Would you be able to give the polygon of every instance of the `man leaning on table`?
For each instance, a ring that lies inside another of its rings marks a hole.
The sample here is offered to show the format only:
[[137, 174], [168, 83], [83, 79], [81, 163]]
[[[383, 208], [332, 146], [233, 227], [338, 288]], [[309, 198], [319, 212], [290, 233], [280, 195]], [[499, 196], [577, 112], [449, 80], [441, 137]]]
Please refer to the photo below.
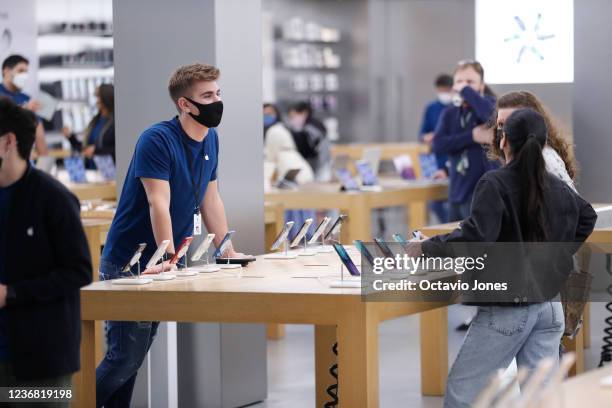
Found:
[[[62, 387], [64, 393], [71, 387], [71, 375], [79, 369], [79, 350], [81, 334], [79, 289], [92, 281], [91, 260], [86, 238], [80, 218], [80, 204], [76, 197], [54, 178], [30, 166], [29, 160], [30, 152], [35, 139], [37, 120], [33, 113], [16, 105], [7, 98], [0, 97], [0, 387], [14, 387], [20, 390], [30, 390], [34, 387]], [[68, 406], [68, 402], [47, 402], [32, 404], [38, 407]], [[2, 407], [24, 407], [33, 405], [16, 401], [16, 403], [0, 403]], [[8, 390], [3, 390], [4, 397], [12, 397]]]
[[[217, 81], [220, 73], [215, 66], [197, 63], [178, 68], [171, 76], [168, 89], [179, 114], [172, 119], [155, 124], [144, 131], [138, 139], [125, 181], [114, 220], [111, 226], [101, 260], [100, 279], [105, 280], [127, 276], [119, 270], [128, 262], [140, 242], [148, 245], [141, 257], [146, 263], [162, 240], [171, 240], [167, 252], [172, 256], [176, 247], [184, 238], [193, 234], [194, 226], [201, 216], [208, 231], [216, 234], [216, 245], [228, 231], [224, 206], [218, 191], [217, 170], [219, 142], [216, 128], [221, 121], [223, 106]], [[97, 405], [108, 408], [129, 407], [138, 369], [142, 363], [156, 334], [159, 322], [128, 322], [108, 321], [106, 325], [107, 339], [107, 353], [96, 371]], [[232, 257], [244, 256], [234, 251], [230, 244], [225, 255]], [[144, 273], [160, 273], [160, 266]]]

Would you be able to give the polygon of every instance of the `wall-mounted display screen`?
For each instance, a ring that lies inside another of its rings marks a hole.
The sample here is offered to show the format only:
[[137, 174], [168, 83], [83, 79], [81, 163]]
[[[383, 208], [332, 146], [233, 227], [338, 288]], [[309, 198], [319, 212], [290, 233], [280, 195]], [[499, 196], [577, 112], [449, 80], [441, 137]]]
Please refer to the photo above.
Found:
[[573, 0], [476, 0], [476, 57], [485, 67], [485, 81], [494, 84], [563, 83], [573, 82], [574, 72], [574, 25]]

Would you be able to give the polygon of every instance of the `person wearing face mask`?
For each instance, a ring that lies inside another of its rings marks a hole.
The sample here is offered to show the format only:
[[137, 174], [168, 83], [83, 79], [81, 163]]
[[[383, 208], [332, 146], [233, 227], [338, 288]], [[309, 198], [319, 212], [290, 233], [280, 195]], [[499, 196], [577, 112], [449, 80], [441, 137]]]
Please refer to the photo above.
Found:
[[[79, 370], [81, 328], [80, 317], [80, 288], [92, 282], [92, 267], [90, 253], [80, 217], [80, 204], [78, 199], [59, 181], [30, 165], [30, 154], [35, 138], [36, 118], [33, 113], [15, 104], [7, 98], [0, 97], [0, 387], [27, 389], [34, 387], [53, 387], [70, 388], [72, 375]], [[41, 407], [68, 407], [69, 403], [41, 403], [34, 404]], [[0, 403], [0, 406], [19, 407], [23, 404]]]
[[[29, 65], [29, 61], [24, 57], [20, 55], [11, 55], [3, 61], [2, 68], [2, 84], [0, 84], [0, 96], [4, 96], [10, 98], [14, 103], [23, 107], [35, 113], [40, 109], [40, 104], [38, 101], [31, 99], [29, 95], [22, 92], [29, 80], [29, 75], [28, 71]], [[39, 156], [44, 156], [48, 154], [48, 150], [45, 139], [45, 132], [41, 120], [39, 119], [36, 130], [35, 148], [36, 152]]]
[[324, 125], [319, 120], [314, 117], [311, 105], [307, 102], [299, 102], [290, 107], [288, 114], [288, 120], [290, 129], [299, 153], [306, 159], [311, 166], [314, 172], [316, 181], [324, 182], [331, 180], [331, 144], [327, 136], [327, 131]]
[[493, 138], [493, 132], [486, 124], [495, 108], [495, 100], [494, 96], [487, 94], [484, 79], [484, 71], [480, 63], [473, 61], [461, 61], [457, 66], [454, 73], [453, 96], [453, 105], [448, 107], [443, 113], [436, 128], [432, 143], [432, 150], [437, 154], [447, 154], [449, 159], [449, 221], [459, 221], [469, 215], [473, 191], [478, 181], [486, 171], [496, 168], [498, 164], [488, 161], [484, 146], [491, 143]]
[[86, 160], [85, 163], [87, 168], [96, 168], [92, 159], [94, 155], [111, 155], [115, 160], [115, 138], [114, 115], [114, 88], [112, 84], [102, 84], [96, 90], [96, 104], [98, 112], [92, 119], [85, 130], [82, 141], [77, 138], [75, 134], [71, 132], [69, 128], [63, 127], [63, 133], [70, 142], [73, 150], [82, 153]]
[[[597, 215], [592, 206], [559, 178], [548, 172], [543, 151], [546, 147], [549, 129], [543, 116], [530, 108], [520, 108], [507, 116], [499, 131], [498, 147], [505, 158], [504, 166], [486, 173], [477, 183], [470, 213], [459, 228], [448, 234], [429, 238], [409, 250], [412, 256], [448, 256], [449, 243], [583, 243], [594, 230]], [[525, 268], [522, 262], [513, 263], [503, 272], [503, 265], [487, 269], [487, 273], [510, 273], [514, 276], [524, 276], [529, 284], [526, 293], [536, 293], [538, 287], [546, 289], [526, 300], [512, 299], [515, 295], [476, 299], [478, 311], [448, 375], [444, 403], [445, 408], [470, 407], [495, 373], [508, 367], [515, 357], [518, 367], [533, 370], [542, 359], [550, 358], [558, 362], [559, 342], [564, 331], [564, 311], [558, 299], [558, 292], [572, 264], [570, 253], [555, 252], [554, 257], [542, 259], [544, 263]], [[541, 254], [543, 246], [537, 247]], [[561, 272], [560, 279], [555, 272]]]
[[[437, 99], [431, 102], [426, 106], [423, 117], [419, 135], [419, 140], [427, 145], [431, 146], [437, 124], [443, 112], [452, 102], [452, 95], [453, 78], [447, 74], [441, 74], [436, 79], [434, 84], [437, 95]], [[448, 214], [447, 203], [444, 201], [429, 202], [429, 207], [436, 215], [440, 223], [446, 223], [448, 219]], [[435, 154], [438, 167], [438, 171], [433, 176], [434, 179], [446, 179], [448, 176], [448, 171], [446, 167], [446, 163], [448, 159], [445, 154]]]
[[[217, 172], [219, 141], [216, 128], [221, 122], [223, 111], [220, 89], [217, 82], [220, 72], [215, 66], [199, 63], [179, 67], [171, 76], [168, 87], [169, 94], [179, 114], [172, 119], [154, 124], [141, 134], [136, 144], [114, 218], [110, 228], [102, 255], [99, 272], [100, 280], [108, 280], [132, 275], [120, 270], [127, 264], [140, 243], [147, 243], [141, 258], [146, 262], [162, 241], [169, 240], [168, 256], [172, 256], [180, 242], [188, 236], [198, 235], [202, 219], [208, 232], [217, 234], [214, 242], [217, 246], [229, 230], [223, 203], [218, 189]], [[108, 408], [129, 407], [137, 373], [156, 335], [159, 322], [130, 322], [108, 321], [106, 325], [107, 341], [107, 352], [96, 371], [97, 405]], [[223, 255], [227, 257], [245, 257], [242, 253], [237, 253], [230, 243]], [[143, 272], [147, 274], [162, 272], [161, 264]]]

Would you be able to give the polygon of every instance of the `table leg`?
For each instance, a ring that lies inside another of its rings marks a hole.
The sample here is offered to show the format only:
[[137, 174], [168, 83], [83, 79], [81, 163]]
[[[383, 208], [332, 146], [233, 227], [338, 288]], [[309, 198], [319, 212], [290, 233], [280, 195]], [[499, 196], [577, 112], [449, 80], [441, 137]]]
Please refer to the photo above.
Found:
[[407, 222], [408, 230], [410, 231], [418, 229], [428, 225], [428, 216], [427, 203], [423, 201], [416, 201], [409, 204], [407, 208]]
[[379, 372], [378, 349], [378, 322], [368, 310], [370, 305], [362, 304], [343, 313], [342, 319], [338, 327], [338, 362], [339, 384], [338, 392], [340, 407], [358, 408], [360, 407], [375, 408], [379, 407]]
[[331, 396], [327, 394], [327, 389], [330, 385], [335, 384], [337, 380], [330, 374], [330, 369], [332, 365], [337, 364], [337, 358], [331, 349], [336, 341], [336, 326], [325, 326], [317, 325], [315, 328], [315, 361], [316, 395], [316, 407], [324, 407], [324, 404], [333, 400]]
[[448, 370], [448, 337], [447, 308], [443, 307], [429, 311], [420, 314], [420, 342], [421, 364], [421, 391], [423, 395], [432, 396], [440, 396], [444, 395]]
[[71, 406], [75, 408], [87, 408], [96, 406], [96, 378], [95, 373], [96, 367], [95, 350], [96, 344], [95, 325], [95, 321], [82, 321], [81, 359], [81, 369], [74, 377], [74, 385], [73, 389], [75, 394]]
[[365, 199], [353, 200], [353, 204], [346, 211], [349, 218], [347, 223], [343, 224], [341, 233], [342, 243], [348, 245], [352, 245], [355, 240], [362, 240], [365, 242], [371, 242], [372, 238], [372, 231], [371, 208], [365, 203]]
[[586, 301], [583, 316], [583, 326], [581, 331], [583, 332], [583, 344], [585, 349], [590, 348], [591, 344], [591, 338], [590, 315], [590, 307], [591, 303]]
[[[93, 282], [98, 281], [99, 275], [98, 276], [101, 256], [101, 249], [102, 243], [100, 238], [101, 234], [101, 228], [96, 225], [94, 226], [86, 226], [84, 227], [92, 260]], [[96, 362], [100, 362], [105, 354], [102, 349], [103, 343], [102, 341], [103, 337], [103, 328], [102, 326], [103, 322], [96, 322], [95, 330], [98, 341], [96, 351]]]
[[267, 331], [267, 339], [272, 340], [279, 340], [284, 338], [285, 336], [285, 325], [283, 324], [279, 324], [271, 323], [266, 325]]
[[583, 328], [581, 328], [573, 339], [570, 339], [566, 337], [563, 337], [562, 340], [564, 346], [568, 352], [571, 351], [575, 353], [576, 357], [575, 363], [572, 367], [569, 372], [569, 376], [575, 376], [584, 372], [584, 357]]

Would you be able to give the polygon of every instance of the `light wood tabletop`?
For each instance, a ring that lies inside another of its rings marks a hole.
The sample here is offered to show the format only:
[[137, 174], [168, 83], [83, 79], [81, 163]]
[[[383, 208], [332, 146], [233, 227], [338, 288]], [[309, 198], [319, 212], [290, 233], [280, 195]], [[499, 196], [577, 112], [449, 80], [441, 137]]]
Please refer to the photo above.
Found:
[[337, 209], [348, 215], [348, 222], [342, 226], [342, 242], [350, 243], [357, 239], [368, 241], [372, 240], [371, 217], [371, 211], [378, 208], [395, 207], [405, 207], [409, 228], [418, 228], [427, 224], [427, 201], [447, 199], [448, 193], [448, 184], [443, 181], [436, 181], [422, 180], [408, 181], [397, 178], [383, 179], [381, 181], [382, 190], [378, 191], [366, 191], [346, 192], [340, 191], [340, 185], [336, 183], [313, 183], [301, 185], [297, 190], [288, 190], [274, 189], [265, 194], [265, 201], [282, 203], [286, 209]]
[[606, 408], [612, 406], [612, 386], [603, 387], [600, 383], [601, 379], [605, 377], [612, 376], [612, 366], [607, 366], [574, 377], [565, 381], [562, 385], [560, 392], [562, 396], [561, 400], [564, 407], [573, 407]]
[[[338, 279], [340, 263], [335, 254], [320, 254], [313, 257], [299, 257], [293, 260], [268, 260], [261, 258], [246, 268], [163, 282], [155, 282], [141, 286], [120, 286], [108, 281], [93, 283], [81, 291], [83, 339], [82, 346], [82, 370], [75, 383], [78, 407], [95, 407], [95, 346], [94, 321], [99, 320], [208, 322], [315, 324], [315, 353], [316, 399], [318, 408], [330, 399], [324, 390], [335, 381], [328, 372], [330, 366], [337, 361], [339, 368], [339, 398], [343, 407], [377, 407], [379, 399], [378, 390], [378, 327], [381, 321], [421, 312], [421, 362], [422, 390], [425, 395], [442, 395], [448, 370], [447, 339], [441, 334], [446, 332], [446, 302], [364, 302], [359, 289], [329, 287], [331, 281]], [[338, 344], [338, 359], [330, 350], [336, 340]]]
[[79, 200], [93, 200], [97, 199], [104, 200], [117, 200], [117, 187], [115, 182], [105, 182], [103, 183], [66, 183], [66, 187], [74, 194], [76, 195]]

